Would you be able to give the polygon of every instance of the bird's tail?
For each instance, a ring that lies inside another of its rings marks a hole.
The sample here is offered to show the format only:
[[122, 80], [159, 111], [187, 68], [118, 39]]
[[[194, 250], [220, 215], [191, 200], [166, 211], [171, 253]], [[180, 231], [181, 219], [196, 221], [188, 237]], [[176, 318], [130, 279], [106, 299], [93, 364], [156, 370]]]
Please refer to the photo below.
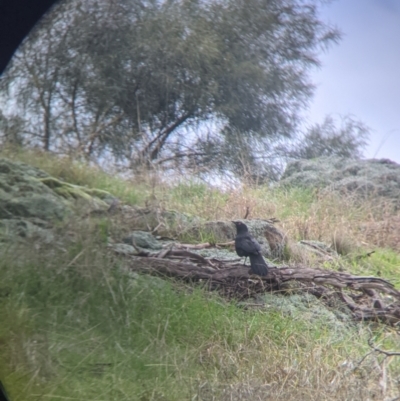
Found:
[[250, 260], [251, 268], [252, 273], [255, 274], [262, 276], [266, 276], [268, 273], [268, 268], [266, 263], [261, 254], [257, 254], [259, 255], [251, 255], [249, 256]]
[[3, 401], [9, 401], [9, 398], [5, 389], [1, 381], [0, 382], [0, 400]]

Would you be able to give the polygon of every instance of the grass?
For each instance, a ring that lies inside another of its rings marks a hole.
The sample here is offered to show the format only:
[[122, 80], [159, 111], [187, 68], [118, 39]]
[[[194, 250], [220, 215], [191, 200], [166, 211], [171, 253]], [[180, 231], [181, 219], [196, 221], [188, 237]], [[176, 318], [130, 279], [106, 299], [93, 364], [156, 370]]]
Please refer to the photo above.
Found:
[[[214, 294], [168, 280], [133, 274], [126, 269], [124, 260], [108, 253], [106, 247], [108, 236], [120, 228], [106, 219], [85, 219], [80, 221], [66, 221], [57, 226], [56, 240], [51, 246], [38, 243], [3, 246], [0, 251], [0, 376], [12, 400], [128, 400], [151, 401], [194, 400], [357, 400], [380, 399], [398, 394], [400, 364], [397, 357], [383, 358], [372, 353], [363, 360], [370, 351], [367, 341], [372, 331], [375, 343], [385, 349], [400, 350], [398, 332], [378, 326], [356, 325], [345, 331], [332, 331], [323, 319], [310, 322], [303, 316], [290, 316], [277, 309], [247, 310], [232, 301], [228, 303]], [[108, 191], [128, 204], [177, 210], [209, 219], [232, 219], [243, 217], [248, 206], [252, 218], [279, 218], [278, 226], [291, 240], [314, 239], [332, 243], [342, 255], [341, 267], [356, 274], [381, 276], [392, 280], [399, 289], [400, 256], [395, 249], [381, 247], [377, 223], [397, 216], [390, 205], [339, 197], [334, 194], [311, 190], [245, 186], [225, 191], [182, 178], [172, 185], [154, 176], [133, 177], [128, 180], [110, 176], [94, 167], [37, 153], [4, 151], [2, 155], [31, 164], [62, 180]], [[366, 223], [374, 226], [374, 234], [364, 227]], [[372, 249], [376, 251], [369, 257], [363, 255]]]
[[71, 183], [107, 191], [128, 204], [142, 206], [148, 205], [156, 208], [176, 210], [180, 212], [198, 216], [208, 220], [230, 220], [244, 217], [247, 207], [250, 211], [249, 218], [277, 218], [281, 222], [277, 225], [291, 240], [320, 240], [338, 247], [373, 247], [382, 247], [385, 243], [397, 245], [393, 237], [398, 236], [397, 224], [393, 226], [390, 222], [400, 220], [400, 211], [394, 211], [391, 203], [372, 199], [360, 202], [354, 197], [337, 195], [336, 193], [302, 188], [275, 188], [267, 186], [248, 186], [244, 184], [229, 190], [214, 188], [186, 177], [177, 177], [173, 184], [162, 179], [155, 172], [133, 176], [128, 180], [104, 172], [96, 167], [52, 155], [23, 150], [3, 150], [0, 155], [11, 159], [28, 163], [44, 170], [54, 177]]
[[350, 260], [352, 264], [351, 269], [355, 274], [370, 276], [376, 276], [384, 278], [395, 284], [396, 288], [400, 288], [400, 279], [399, 275], [400, 267], [400, 255], [392, 249], [377, 249], [374, 253], [369, 256], [359, 255], [362, 257]]
[[73, 160], [67, 157], [61, 157], [36, 151], [29, 151], [21, 149], [3, 149], [0, 154], [0, 157], [6, 157], [12, 160], [26, 163], [43, 170], [57, 179], [77, 185], [85, 186], [89, 188], [100, 189], [107, 191], [125, 202], [132, 204], [144, 203], [144, 199], [148, 192], [143, 184], [127, 185], [127, 181], [115, 175], [107, 174], [99, 168], [95, 166], [91, 166], [86, 163]]
[[[256, 399], [263, 394], [269, 399], [322, 399], [347, 399], [345, 394], [364, 394], [363, 386], [370, 385], [371, 377], [359, 377], [359, 373], [341, 367], [345, 363], [356, 362], [366, 351], [362, 328], [355, 328], [340, 336], [335, 335], [325, 328], [323, 321], [311, 325], [297, 317], [285, 316], [277, 311], [248, 311], [233, 303], [227, 303], [214, 295], [207, 294], [200, 288], [190, 290], [168, 281], [131, 274], [124, 269], [121, 261], [101, 251], [102, 238], [93, 242], [94, 229], [90, 237], [86, 235], [67, 252], [53, 249], [19, 249], [18, 254], [11, 248], [3, 256], [0, 266], [2, 282], [0, 346], [2, 378], [13, 400], [38, 399], [141, 400], [226, 399]], [[323, 387], [327, 398], [319, 398]]]

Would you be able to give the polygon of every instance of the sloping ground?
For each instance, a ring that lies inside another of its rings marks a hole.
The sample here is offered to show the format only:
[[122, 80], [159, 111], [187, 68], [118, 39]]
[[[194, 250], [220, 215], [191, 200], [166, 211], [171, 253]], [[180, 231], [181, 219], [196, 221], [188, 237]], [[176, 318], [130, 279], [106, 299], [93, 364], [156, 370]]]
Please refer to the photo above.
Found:
[[69, 215], [74, 215], [79, 209], [79, 213], [91, 213], [108, 209], [113, 197], [105, 191], [94, 191], [87, 188], [63, 182], [52, 177], [43, 171], [26, 164], [9, 160], [4, 158], [0, 158], [0, 241], [7, 241], [12, 238], [39, 237], [49, 242], [53, 237], [51, 230], [53, 221], [60, 221]]
[[321, 188], [327, 188], [345, 194], [353, 194], [361, 198], [374, 197], [383, 197], [390, 200], [398, 207], [400, 207], [400, 165], [392, 161], [385, 159], [355, 160], [331, 157], [308, 160], [300, 160], [289, 163], [279, 184], [283, 186], [297, 186]]
[[[327, 304], [334, 303], [332, 299], [340, 299], [350, 309], [357, 320], [377, 319], [392, 324], [400, 323], [400, 294], [393, 285], [381, 278], [359, 277], [344, 273], [301, 266], [282, 266], [278, 268], [269, 262], [270, 272], [267, 278], [257, 280], [255, 285], [249, 278], [248, 273], [238, 267], [229, 263], [229, 256], [233, 262], [235, 257], [232, 252], [235, 229], [231, 222], [224, 221], [206, 222], [199, 218], [172, 211], [133, 207], [123, 205], [107, 191], [94, 190], [60, 181], [41, 170], [25, 164], [0, 158], [0, 228], [1, 237], [4, 242], [13, 238], [38, 238], [48, 243], [54, 241], [52, 226], [53, 222], [78, 213], [82, 216], [107, 216], [117, 224], [151, 231], [163, 235], [179, 235], [197, 241], [205, 236], [214, 241], [199, 246], [181, 245], [175, 241], [159, 242], [149, 234], [143, 239], [134, 232], [124, 239], [125, 244], [133, 245], [133, 252], [125, 247], [123, 253], [149, 257], [141, 260], [138, 264], [145, 267], [140, 270], [146, 272], [157, 271], [155, 265], [159, 264], [158, 273], [171, 275], [186, 280], [207, 281], [211, 289], [217, 287], [230, 297], [245, 298], [253, 297], [258, 293], [284, 292], [281, 284], [295, 280], [300, 286], [297, 291], [305, 291], [325, 300]], [[282, 261], [286, 240], [285, 235], [277, 229], [271, 221], [253, 220], [246, 220], [246, 223], [259, 242], [264, 256], [268, 258]], [[141, 251], [139, 246], [152, 249], [156, 244], [160, 250], [154, 257], [147, 251]], [[228, 252], [224, 255], [228, 262], [220, 259], [221, 248], [228, 248]], [[121, 245], [112, 245], [116, 251], [121, 253]], [[173, 262], [163, 263], [172, 258]], [[353, 293], [348, 290], [354, 290], [360, 294]], [[352, 167], [352, 171], [360, 171]]]
[[[15, 399], [79, 399], [160, 401], [189, 399], [206, 400], [349, 400], [390, 399], [397, 396], [400, 367], [395, 355], [384, 355], [381, 350], [395, 350], [398, 344], [395, 324], [389, 330], [376, 323], [371, 326], [357, 324], [350, 317], [363, 318], [367, 309], [374, 312], [367, 317], [376, 320], [396, 306], [398, 292], [384, 277], [362, 278], [340, 271], [343, 262], [332, 253], [328, 253], [332, 263], [324, 269], [323, 264], [329, 259], [315, 259], [317, 268], [271, 265], [270, 275], [264, 279], [249, 276], [230, 248], [234, 230], [229, 220], [212, 222], [182, 213], [158, 208], [130, 206], [116, 200], [110, 193], [64, 182], [30, 166], [2, 159], [0, 203], [4, 213], [1, 217], [0, 304], [0, 376]], [[258, 239], [264, 244], [264, 254], [278, 261], [285, 256], [286, 236], [268, 220], [253, 220], [254, 229]], [[241, 294], [241, 302], [228, 302], [208, 288], [218, 290], [225, 295]], [[176, 237], [191, 240], [194, 244], [180, 244]], [[170, 280], [167, 276], [180, 277], [181, 281]], [[39, 228], [49, 235], [38, 236]], [[41, 202], [29, 202], [39, 197]], [[308, 243], [318, 248], [318, 242]], [[149, 254], [151, 248], [158, 254]]]

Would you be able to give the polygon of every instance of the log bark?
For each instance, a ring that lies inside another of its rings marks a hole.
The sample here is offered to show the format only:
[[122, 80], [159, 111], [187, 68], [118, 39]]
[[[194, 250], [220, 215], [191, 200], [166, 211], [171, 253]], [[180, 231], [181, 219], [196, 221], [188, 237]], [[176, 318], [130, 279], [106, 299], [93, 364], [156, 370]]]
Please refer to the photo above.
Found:
[[[206, 258], [181, 248], [164, 249], [156, 254], [152, 254], [139, 250], [135, 256], [130, 256], [129, 266], [132, 270], [156, 275], [167, 276], [193, 283], [201, 283], [211, 290], [217, 290], [223, 295], [230, 298], [243, 299], [250, 298], [262, 293], [285, 293], [290, 287], [290, 291], [308, 292], [330, 304], [335, 304], [339, 301], [347, 306], [356, 320], [376, 320], [392, 325], [400, 323], [400, 292], [388, 281], [381, 278], [366, 276], [356, 276], [348, 273], [304, 266], [292, 266], [270, 267], [268, 275], [264, 277], [251, 275], [249, 266], [245, 266], [236, 259], [232, 260], [204, 259]], [[288, 286], [287, 283], [297, 283], [295, 288]]]

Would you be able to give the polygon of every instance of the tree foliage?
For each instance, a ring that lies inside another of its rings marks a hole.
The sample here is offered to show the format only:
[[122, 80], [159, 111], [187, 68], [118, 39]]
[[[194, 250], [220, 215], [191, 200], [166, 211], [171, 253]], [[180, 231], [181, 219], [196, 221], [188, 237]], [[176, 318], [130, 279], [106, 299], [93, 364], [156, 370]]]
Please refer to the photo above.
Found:
[[350, 116], [343, 117], [338, 121], [331, 116], [327, 116], [322, 124], [316, 124], [309, 128], [300, 141], [295, 144], [289, 154], [289, 158], [300, 159], [311, 159], [324, 156], [337, 156], [347, 158], [362, 158], [362, 151], [366, 146], [370, 130], [366, 125]]
[[25, 142], [49, 150], [80, 155], [92, 160], [111, 158], [133, 168], [143, 165], [160, 165], [166, 168], [216, 169], [240, 175], [247, 169], [268, 173], [268, 151], [273, 140], [292, 137], [296, 131], [299, 113], [312, 95], [313, 87], [309, 77], [310, 68], [318, 66], [318, 53], [338, 38], [338, 32], [318, 19], [318, 0], [306, 0], [71, 0], [60, 3], [30, 36], [16, 55], [3, 80], [3, 95], [17, 100], [19, 115], [25, 119]]

